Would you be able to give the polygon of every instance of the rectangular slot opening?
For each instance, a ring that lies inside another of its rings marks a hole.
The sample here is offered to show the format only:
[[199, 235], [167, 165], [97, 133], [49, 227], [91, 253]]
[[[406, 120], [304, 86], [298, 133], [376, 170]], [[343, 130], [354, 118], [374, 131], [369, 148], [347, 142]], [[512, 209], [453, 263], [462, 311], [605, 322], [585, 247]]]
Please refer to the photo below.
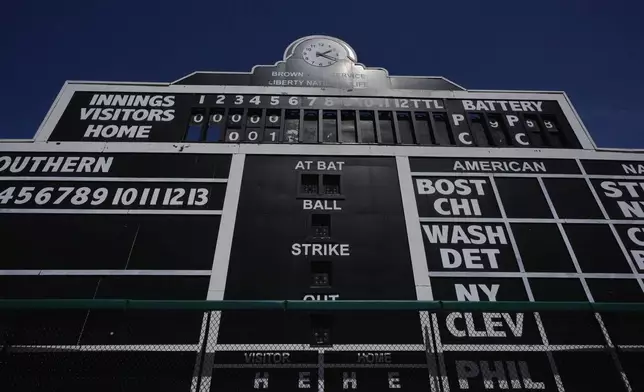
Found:
[[488, 114], [488, 127], [492, 141], [494, 146], [509, 146], [508, 139], [508, 133], [502, 118], [501, 115], [495, 114]]
[[329, 261], [311, 261], [311, 288], [328, 288], [332, 286], [332, 270], [331, 272], [332, 263]]
[[247, 128], [246, 131], [246, 135], [244, 139], [244, 141], [252, 143], [257, 143], [261, 142], [260, 137], [262, 130], [261, 128]]
[[282, 111], [278, 109], [267, 109], [266, 112], [264, 122], [265, 127], [264, 130], [263, 143], [279, 143], [281, 140], [281, 123]]
[[434, 130], [435, 140], [437, 145], [455, 145], [455, 143], [451, 129], [449, 123], [447, 119], [446, 114], [442, 113], [433, 113], [434, 126]]
[[381, 138], [380, 143], [385, 144], [396, 144], [393, 121], [392, 112], [385, 112], [378, 112], [378, 118], [380, 130], [380, 136]]
[[331, 346], [332, 316], [325, 314], [312, 314], [311, 317], [311, 323], [312, 339], [311, 346], [320, 347]]
[[262, 127], [262, 110], [260, 109], [249, 109], [247, 113], [247, 117], [246, 124], [247, 127], [253, 127], [257, 128]]
[[374, 112], [370, 111], [359, 111], [360, 121], [360, 125], [361, 143], [376, 143], [376, 133], [374, 121]]
[[319, 175], [315, 174], [301, 174], [300, 189], [300, 193], [310, 195], [317, 195], [319, 188]]
[[311, 223], [313, 237], [320, 239], [329, 239], [331, 236], [331, 216], [328, 214], [312, 214]]
[[429, 118], [429, 114], [425, 112], [416, 112], [415, 115], [417, 130], [418, 143], [422, 145], [429, 145], [434, 144], [431, 131], [431, 127]]
[[299, 110], [287, 110], [285, 116], [284, 137], [284, 141], [288, 143], [298, 143], [299, 137], [300, 119], [300, 115]]
[[266, 111], [265, 126], [266, 127], [276, 128], [280, 128], [281, 126], [281, 110], [277, 109], [270, 109]]
[[543, 116], [542, 118], [545, 129], [547, 131], [549, 142], [552, 147], [566, 147], [567, 145], [564, 135], [560, 128], [556, 119], [554, 116]]
[[341, 175], [337, 175], [323, 174], [323, 190], [325, 195], [341, 195]]
[[200, 109], [201, 110], [195, 110], [191, 115], [187, 130], [184, 138], [185, 141], [191, 141], [196, 142], [202, 140], [202, 130], [205, 123], [205, 118], [204, 111]]
[[242, 121], [243, 119], [244, 110], [242, 109], [230, 109], [228, 115], [228, 122], [227, 124], [228, 128], [241, 128], [243, 123]]
[[416, 144], [414, 132], [413, 125], [410, 113], [406, 112], [396, 112], [398, 123], [399, 131], [400, 139], [401, 137], [400, 144]]
[[341, 127], [342, 143], [356, 143], [356, 120], [354, 111], [341, 111]]
[[323, 143], [333, 143], [337, 142], [337, 111], [324, 111], [323, 114], [322, 126], [323, 132]]
[[474, 113], [468, 113], [469, 118], [471, 127], [471, 132], [474, 142], [476, 146], [490, 146], [490, 143], [487, 134], [484, 116], [482, 114]]
[[547, 145], [545, 142], [538, 118], [536, 116], [524, 115], [524, 121], [525, 127], [528, 132], [529, 138], [532, 146], [542, 147]]
[[318, 111], [308, 110], [304, 112], [304, 121], [302, 134], [300, 140], [301, 143], [318, 143], [318, 126], [319, 120], [318, 115]]
[[266, 143], [279, 143], [281, 138], [281, 132], [279, 128], [265, 128], [264, 131], [264, 135], [263, 142]]
[[218, 142], [223, 140], [224, 118], [225, 111], [221, 108], [218, 108], [211, 110], [210, 114], [208, 127], [206, 131], [206, 142]]

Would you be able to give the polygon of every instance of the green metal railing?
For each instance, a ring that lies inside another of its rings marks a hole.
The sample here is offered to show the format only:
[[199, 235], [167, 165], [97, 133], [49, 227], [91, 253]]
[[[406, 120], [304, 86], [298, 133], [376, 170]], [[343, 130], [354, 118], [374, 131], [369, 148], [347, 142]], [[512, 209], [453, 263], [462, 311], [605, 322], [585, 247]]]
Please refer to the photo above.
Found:
[[411, 301], [399, 300], [381, 301], [359, 300], [319, 301], [287, 300], [271, 300], [249, 301], [226, 300], [218, 301], [196, 300], [148, 300], [114, 299], [11, 299], [9, 300], [0, 300], [0, 309], [115, 309], [126, 310], [130, 309], [165, 310], [199, 310], [203, 311], [234, 310], [281, 310], [285, 311], [306, 310], [378, 310], [389, 311], [393, 310], [420, 311], [582, 311], [609, 312], [644, 312], [644, 303], [572, 302], [544, 301], [498, 301], [494, 302], [480, 301], [476, 302], [464, 301]]

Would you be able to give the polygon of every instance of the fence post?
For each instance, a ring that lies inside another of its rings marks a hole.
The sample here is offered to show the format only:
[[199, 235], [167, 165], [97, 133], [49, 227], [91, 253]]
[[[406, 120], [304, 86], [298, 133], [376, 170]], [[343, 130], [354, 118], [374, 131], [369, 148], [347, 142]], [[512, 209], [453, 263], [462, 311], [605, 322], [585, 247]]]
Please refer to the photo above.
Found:
[[204, 333], [204, 337], [200, 353], [201, 357], [199, 363], [197, 373], [197, 382], [195, 392], [199, 392], [201, 384], [203, 369], [203, 365], [205, 360], [208, 337], [210, 327], [212, 311], [207, 311], [207, 316], [206, 325]]

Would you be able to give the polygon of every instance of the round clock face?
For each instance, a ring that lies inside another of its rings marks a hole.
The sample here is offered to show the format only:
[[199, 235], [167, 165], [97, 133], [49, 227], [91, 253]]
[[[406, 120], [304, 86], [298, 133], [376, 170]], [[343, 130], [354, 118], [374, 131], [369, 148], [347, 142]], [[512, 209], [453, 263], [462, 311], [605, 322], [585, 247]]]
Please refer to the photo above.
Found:
[[335, 63], [339, 60], [347, 57], [346, 52], [342, 46], [335, 41], [322, 39], [307, 41], [302, 50], [302, 55], [304, 60], [311, 65], [319, 67], [324, 67], [329, 66]]

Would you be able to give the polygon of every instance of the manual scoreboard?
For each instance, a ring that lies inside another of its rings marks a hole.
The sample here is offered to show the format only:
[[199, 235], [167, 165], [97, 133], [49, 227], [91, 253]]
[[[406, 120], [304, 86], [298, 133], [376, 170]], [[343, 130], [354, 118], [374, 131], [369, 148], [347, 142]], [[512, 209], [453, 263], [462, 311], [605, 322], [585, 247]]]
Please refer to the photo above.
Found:
[[[211, 300], [395, 300], [644, 302], [644, 157], [635, 151], [598, 151], [563, 92], [470, 91], [444, 78], [390, 76], [384, 69], [363, 67], [350, 45], [333, 37], [308, 36], [291, 43], [280, 62], [244, 73], [196, 72], [170, 84], [66, 83], [32, 142], [0, 143], [0, 290], [1, 298]], [[222, 311], [215, 321], [181, 311], [152, 314], [94, 311], [67, 311], [64, 317], [42, 318], [63, 333], [39, 336], [22, 333], [13, 343], [28, 346], [35, 340], [54, 348], [47, 360], [65, 365], [62, 349], [80, 346], [136, 349], [126, 361], [156, 361], [180, 376], [177, 384], [166, 382], [156, 367], [148, 376], [166, 390], [195, 390], [194, 377], [199, 377], [200, 391], [291, 391], [313, 389], [320, 391], [400, 391], [521, 390], [527, 391], [642, 390], [644, 379], [638, 370], [644, 343], [636, 327], [610, 315], [566, 315], [543, 312], [412, 312], [408, 311], [310, 312]], [[194, 374], [204, 340], [208, 356], [200, 375]], [[88, 354], [96, 364], [104, 363], [105, 353], [97, 349]], [[629, 348], [617, 357], [604, 347]]]
[[160, 95], [120, 94], [93, 92], [77, 92], [73, 97], [49, 140], [64, 141], [107, 141], [170, 142], [175, 141], [221, 143], [256, 143], [355, 144], [464, 146], [575, 147], [579, 145], [560, 107], [554, 97], [531, 97], [499, 100], [483, 99], [349, 97], [229, 94], [166, 94]]

